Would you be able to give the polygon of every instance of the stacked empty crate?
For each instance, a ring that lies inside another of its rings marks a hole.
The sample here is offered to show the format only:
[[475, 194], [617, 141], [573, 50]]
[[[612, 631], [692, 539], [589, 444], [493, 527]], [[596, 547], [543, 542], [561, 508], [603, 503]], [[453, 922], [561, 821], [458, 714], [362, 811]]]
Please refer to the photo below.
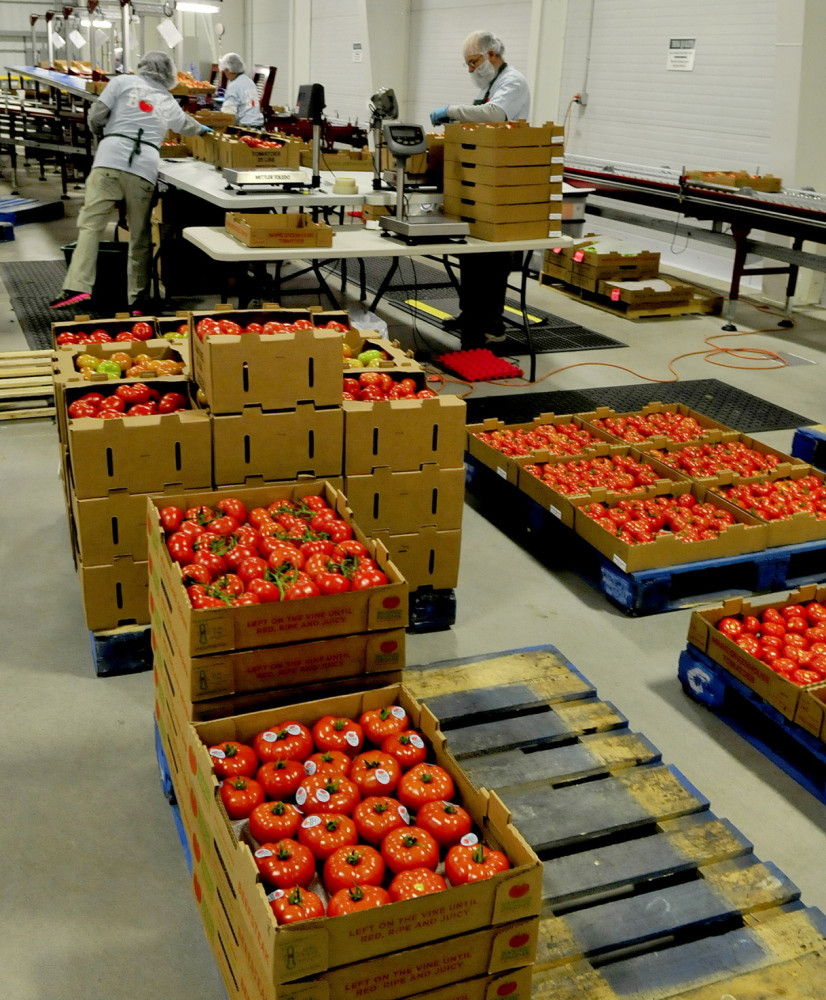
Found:
[[[453, 394], [428, 398], [407, 398], [383, 400], [344, 400], [344, 491], [359, 523], [373, 537], [380, 539], [408, 582], [413, 595], [431, 590], [452, 590], [457, 585], [464, 495], [464, 425], [467, 410], [464, 401]], [[416, 361], [395, 350], [378, 370], [396, 378], [412, 378], [420, 391], [427, 388], [425, 373]], [[374, 342], [364, 342], [355, 330], [348, 339], [355, 355]], [[358, 375], [358, 369], [345, 369], [345, 375]]]
[[[57, 346], [54, 380], [62, 472], [73, 552], [80, 580], [87, 628], [95, 633], [148, 624], [146, 517], [147, 496], [160, 493], [210, 487], [212, 479], [209, 415], [194, 408], [168, 413], [106, 420], [91, 416], [69, 418], [68, 407], [92, 390], [112, 394], [117, 384], [144, 381], [160, 392], [176, 391], [188, 397], [190, 384], [186, 374], [163, 376], [153, 369], [152, 360], [182, 359], [181, 348], [164, 339]], [[140, 374], [113, 382], [105, 374], [86, 380], [76, 364], [81, 353], [105, 360], [121, 351], [139, 360]], [[129, 330], [135, 321], [114, 319], [52, 324], [55, 337], [63, 332], [88, 333], [100, 328], [112, 336]]]
[[537, 127], [519, 121], [484, 124], [455, 122], [447, 125], [444, 132], [444, 211], [469, 222], [471, 236], [491, 241], [543, 238], [560, 233], [562, 212], [563, 128], [552, 123]]

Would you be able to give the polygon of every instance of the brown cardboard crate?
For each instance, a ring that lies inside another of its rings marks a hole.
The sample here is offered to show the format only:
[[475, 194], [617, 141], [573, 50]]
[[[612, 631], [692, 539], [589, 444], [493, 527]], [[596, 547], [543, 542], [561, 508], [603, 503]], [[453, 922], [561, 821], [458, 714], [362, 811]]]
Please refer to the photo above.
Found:
[[[628, 418], [638, 416], [647, 416], [659, 413], [668, 413], [677, 414], [695, 421], [702, 428], [702, 433], [696, 440], [702, 439], [708, 432], [715, 431], [731, 432], [731, 428], [681, 403], [664, 403], [653, 401], [634, 411], [617, 412], [609, 407], [598, 407], [593, 411], [583, 412], [578, 415], [586, 425], [611, 436], [612, 432], [606, 426], [603, 430], [601, 423], [607, 421], [618, 421], [627, 425]], [[616, 436], [616, 440], [636, 444], [642, 447], [661, 447], [670, 440], [661, 435], [643, 438], [641, 432], [629, 437]], [[627, 428], [631, 434], [632, 428]]]
[[605, 296], [613, 303], [627, 307], [629, 310], [687, 305], [692, 297], [691, 286], [659, 278], [644, 278], [646, 279], [599, 280], [597, 287], [598, 294]]
[[[395, 566], [390, 563], [382, 547], [371, 541], [354, 525], [354, 535], [367, 545], [389, 579], [386, 585], [362, 591], [351, 591], [338, 596], [323, 596], [294, 601], [221, 609], [196, 610], [192, 608], [183, 585], [179, 566], [170, 559], [158, 513], [158, 505], [149, 501], [149, 533], [150, 611], [164, 615], [180, 650], [196, 655], [343, 635], [405, 627], [408, 619], [408, 588]], [[179, 497], [164, 497], [164, 504], [173, 504], [183, 508], [199, 504], [214, 505], [220, 497], [238, 496], [248, 507], [266, 505], [278, 499], [295, 499], [309, 495], [323, 495], [330, 506], [352, 525], [353, 521], [344, 496], [329, 485], [312, 481], [210, 492], [191, 492]]]
[[[53, 345], [56, 349], [62, 345], [57, 343], [57, 338], [61, 333], [65, 333], [78, 335], [83, 334], [89, 335], [97, 330], [103, 330], [114, 340], [118, 334], [129, 333], [136, 323], [148, 323], [152, 329], [152, 339], [156, 339], [158, 335], [156, 318], [152, 316], [136, 318], [125, 313], [101, 319], [93, 318], [87, 315], [78, 314], [73, 321], [59, 321], [51, 324]], [[140, 340], [139, 344], [149, 344], [150, 340]], [[124, 341], [122, 346], [128, 346], [128, 342]], [[74, 347], [88, 345], [68, 345]]]
[[476, 203], [497, 206], [542, 202], [546, 203], [562, 196], [562, 181], [527, 185], [497, 185], [476, 183], [472, 181], [459, 181], [454, 179], [445, 183], [445, 194], [455, 198], [469, 199]]
[[214, 147], [215, 162], [222, 168], [245, 169], [277, 168], [288, 170], [296, 170], [300, 167], [301, 143], [284, 139], [284, 144], [276, 148], [251, 147], [246, 143], [228, 136], [223, 136], [215, 140]]
[[[624, 542], [599, 525], [578, 507], [575, 511], [574, 526], [576, 533], [614, 563], [624, 572], [631, 573], [646, 569], [657, 568], [703, 560], [711, 560], [760, 551], [766, 547], [766, 525], [757, 519], [713, 496], [704, 488], [686, 481], [653, 488], [648, 495], [680, 494], [691, 492], [700, 499], [723, 506], [734, 514], [736, 522], [713, 539], [683, 543], [672, 534], [659, 537], [653, 542], [630, 544]], [[595, 492], [591, 498], [591, 502], [601, 501], [600, 495]]]
[[435, 589], [455, 589], [458, 585], [461, 542], [461, 530], [442, 530], [432, 527], [422, 527], [416, 531], [405, 534], [379, 530], [373, 536], [385, 546], [393, 563], [397, 565], [412, 591], [424, 587], [431, 587]]
[[[740, 615], [754, 615], [758, 617], [768, 608], [781, 608], [790, 604], [803, 604], [814, 601], [826, 601], [826, 587], [809, 584], [792, 591], [785, 600], [771, 599], [761, 600], [734, 598], [724, 601], [722, 605], [692, 612], [687, 641], [726, 669], [789, 719], [795, 720], [800, 694], [804, 690], [772, 670], [769, 665], [753, 657], [719, 630], [717, 626], [722, 618]], [[811, 714], [804, 709], [802, 718], [811, 718]], [[823, 688], [818, 686], [811, 689], [822, 693]]]
[[[223, 861], [214, 876], [234, 888], [234, 913], [252, 944], [258, 965], [269, 984], [309, 977], [333, 988], [333, 995], [338, 995], [359, 967], [357, 975], [364, 977], [371, 962], [376, 961], [376, 968], [394, 969], [399, 951], [447, 941], [452, 949], [468, 933], [480, 952], [473, 961], [483, 963], [472, 972], [456, 970], [453, 979], [522, 967], [533, 960], [537, 931], [535, 920], [541, 903], [541, 868], [535, 855], [508, 821], [508, 814], [496, 796], [473, 788], [447, 751], [435, 720], [401, 685], [188, 726], [183, 733], [186, 745], [179, 749], [178, 758], [187, 762], [189, 790], [181, 810], [185, 825], [194, 830], [192, 810], [196, 810]], [[452, 773], [460, 798], [487, 842], [508, 854], [513, 868], [481, 883], [447, 889], [446, 893], [396, 904], [361, 915], [320, 920], [302, 928], [276, 926], [249, 846], [235, 838], [216, 793], [217, 786], [207, 748], [228, 739], [250, 740], [255, 733], [288, 719], [312, 723], [324, 714], [358, 716], [364, 709], [400, 704], [432, 745], [435, 760]], [[391, 983], [387, 999], [418, 988]]]
[[67, 437], [72, 476], [78, 500], [106, 496], [113, 490], [124, 489], [134, 493], [151, 493], [165, 490], [170, 485], [179, 485], [184, 489], [205, 488], [212, 480], [212, 447], [209, 415], [195, 410], [184, 410], [176, 413], [105, 420], [95, 417], [68, 420]]
[[445, 142], [445, 163], [450, 161], [484, 167], [528, 167], [549, 165], [555, 161], [562, 164], [562, 147], [549, 145], [541, 146], [507, 147], [483, 146], [467, 143], [457, 143]]
[[66, 468], [69, 476], [70, 509], [74, 528], [75, 545], [78, 559], [87, 567], [109, 565], [126, 556], [145, 563], [148, 555], [146, 516], [148, 494], [134, 494], [125, 488], [111, 491], [99, 498], [78, 499], [71, 481], [71, 468]]
[[148, 563], [124, 556], [107, 565], [87, 566], [78, 563], [78, 574], [81, 590], [86, 626], [91, 631], [106, 631], [125, 625], [145, 625], [149, 623], [148, 580]]
[[549, 121], [540, 126], [532, 126], [521, 120], [516, 122], [499, 122], [489, 123], [467, 122], [452, 122], [447, 124], [444, 130], [445, 144], [471, 144], [481, 147], [503, 148], [533, 146], [545, 146], [562, 143], [564, 130], [562, 126]]
[[251, 480], [296, 480], [303, 476], [323, 478], [340, 476], [342, 472], [344, 419], [343, 412], [340, 406], [319, 408], [310, 403], [300, 403], [292, 410], [266, 411], [250, 404], [239, 413], [212, 416], [213, 483], [217, 487], [236, 485], [242, 486]]
[[400, 534], [418, 530], [425, 526], [434, 527], [440, 531], [461, 528], [464, 500], [465, 468], [446, 469], [435, 463], [430, 463], [412, 471], [395, 471], [386, 467], [379, 467], [364, 475], [346, 475], [344, 481], [344, 491], [355, 518], [364, 531], [374, 538], [377, 530], [387, 530]]
[[225, 219], [225, 231], [248, 247], [305, 247], [310, 246], [331, 247], [333, 242], [333, 232], [331, 227], [325, 223], [314, 222], [308, 213], [251, 213], [227, 212]]
[[492, 242], [497, 242], [527, 239], [543, 239], [559, 234], [561, 230], [561, 217], [546, 219], [540, 221], [509, 223], [505, 222], [495, 223], [471, 220], [469, 224], [470, 234], [476, 238]]
[[374, 468], [386, 467], [396, 471], [414, 471], [426, 464], [434, 462], [445, 468], [457, 468], [462, 464], [465, 438], [465, 402], [456, 395], [446, 395], [433, 398], [368, 402], [347, 400], [343, 405], [345, 417], [344, 475], [369, 475]]
[[[443, 205], [445, 214], [483, 223], [520, 223], [548, 220], [554, 212], [554, 203], [549, 201], [499, 204], [500, 205], [477, 202], [469, 198], [457, 197], [445, 191]], [[558, 201], [561, 206], [561, 197]]]
[[[339, 405], [341, 401], [342, 333], [335, 330], [314, 328], [270, 335], [264, 334], [217, 335], [201, 339], [196, 335], [191, 338], [192, 362], [196, 381], [205, 394], [210, 409], [216, 414], [239, 413], [247, 405], [256, 405], [268, 410], [290, 409], [301, 403], [311, 403], [320, 407]], [[244, 326], [250, 322], [265, 323], [269, 321], [290, 323], [297, 319], [309, 319], [313, 315], [305, 310], [263, 309], [192, 313], [193, 330], [202, 318], [230, 318]]]
[[[405, 173], [409, 176], [423, 176], [437, 173], [441, 175], [444, 159], [445, 138], [443, 134], [426, 133], [427, 152], [416, 154], [408, 158], [405, 167]], [[394, 156], [388, 151], [386, 146], [382, 146], [381, 165], [382, 172], [395, 169]]]
[[[657, 448], [645, 446], [656, 463], [678, 471], [684, 476], [708, 486], [716, 484], [728, 485], [733, 482], [756, 481], [764, 477], [769, 470], [761, 470], [747, 476], [725, 469], [705, 474], [699, 468], [695, 473], [690, 470], [696, 450], [700, 448], [741, 444], [777, 461], [777, 465], [771, 470], [779, 477], [788, 476], [793, 470], [812, 468], [797, 459], [744, 434], [734, 431], [710, 430], [705, 436], [702, 442], [691, 442], [683, 443], [669, 442]], [[713, 449], [710, 454], [714, 455]]]
[[[353, 149], [333, 149], [320, 152], [319, 165], [321, 170], [363, 172], [361, 171], [373, 171], [373, 153], [368, 149], [359, 150]], [[300, 152], [300, 165], [306, 167], [313, 167], [313, 157], [312, 142], [308, 148], [302, 148]]]
[[405, 630], [397, 629], [337, 636], [330, 638], [196, 656], [189, 655], [178, 646], [172, 627], [157, 606], [152, 618], [154, 648], [169, 671], [171, 679], [185, 704], [197, 703], [273, 689], [293, 689], [293, 693], [323, 683], [332, 684], [347, 678], [357, 678], [364, 685], [364, 676], [401, 670], [405, 664]]
[[562, 179], [562, 165], [516, 166], [489, 166], [450, 159], [446, 158], [444, 164], [444, 182], [453, 181], [491, 186], [522, 186], [548, 184], [556, 178]]

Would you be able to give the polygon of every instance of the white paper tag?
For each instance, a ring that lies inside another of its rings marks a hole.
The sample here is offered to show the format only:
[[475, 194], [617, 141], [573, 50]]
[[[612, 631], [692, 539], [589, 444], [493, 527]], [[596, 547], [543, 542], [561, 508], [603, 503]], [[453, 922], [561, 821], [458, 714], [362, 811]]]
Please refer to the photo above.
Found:
[[291, 724], [286, 727], [286, 731], [291, 735], [300, 735], [302, 730], [301, 731], [301, 727], [296, 724]]
[[549, 505], [549, 511], [555, 518], [561, 519], [562, 513], [561, 515], [561, 510], [552, 505]]
[[498, 475], [502, 478], [507, 479], [507, 472], [504, 468], [500, 467], [497, 467], [496, 471]]
[[620, 556], [615, 554], [612, 560], [621, 570], [626, 571], [626, 562]]

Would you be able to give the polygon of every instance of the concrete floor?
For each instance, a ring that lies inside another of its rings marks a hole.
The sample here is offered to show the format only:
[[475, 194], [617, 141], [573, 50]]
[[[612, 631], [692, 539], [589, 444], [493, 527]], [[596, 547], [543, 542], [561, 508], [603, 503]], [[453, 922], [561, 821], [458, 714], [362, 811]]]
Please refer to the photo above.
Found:
[[[225, 999], [223, 988], [202, 930], [169, 807], [160, 792], [154, 754], [151, 673], [96, 679], [70, 551], [58, 466], [56, 426], [49, 420], [0, 422], [0, 501], [4, 513], [0, 549], [5, 582], [0, 653], [4, 747], [0, 855], [3, 859], [0, 952], [4, 1000]], [[706, 710], [685, 697], [676, 678], [677, 658], [686, 641], [689, 610], [636, 619], [624, 616], [570, 572], [551, 573], [467, 505], [456, 626], [449, 631], [409, 637], [409, 663], [422, 663], [541, 644], [556, 645], [623, 714], [710, 800], [713, 812], [727, 818], [751, 840], [760, 859], [774, 862], [800, 887], [804, 903], [826, 909], [826, 808]], [[540, 375], [566, 366], [543, 385], [552, 389], [636, 382], [627, 369], [654, 379], [670, 379], [666, 361], [681, 353], [698, 352], [676, 363], [681, 379], [716, 377], [826, 423], [826, 398], [821, 367], [826, 360], [826, 318], [817, 308], [798, 315], [794, 330], [773, 330], [774, 317], [743, 305], [738, 318], [744, 337], [720, 341], [720, 318], [704, 317], [634, 323], [597, 311], [545, 288], [532, 288], [532, 303], [628, 343], [631, 349], [545, 355], [540, 360]], [[60, 245], [72, 239], [81, 193], [73, 191], [62, 222], [18, 227], [14, 242], [0, 244], [0, 260], [61, 258]], [[723, 343], [788, 352], [813, 363], [759, 372], [752, 360], [729, 361], [742, 371], [710, 365], [708, 337]], [[0, 287], [0, 351], [26, 349], [5, 291]], [[34, 171], [22, 179], [21, 194], [37, 198], [58, 192], [53, 176], [44, 185]], [[413, 342], [408, 319], [390, 309], [381, 311], [393, 334]], [[756, 435], [776, 448], [791, 448], [792, 431]], [[474, 393], [507, 394], [515, 389], [483, 387]], [[437, 342], [433, 327], [420, 326], [419, 333]]]

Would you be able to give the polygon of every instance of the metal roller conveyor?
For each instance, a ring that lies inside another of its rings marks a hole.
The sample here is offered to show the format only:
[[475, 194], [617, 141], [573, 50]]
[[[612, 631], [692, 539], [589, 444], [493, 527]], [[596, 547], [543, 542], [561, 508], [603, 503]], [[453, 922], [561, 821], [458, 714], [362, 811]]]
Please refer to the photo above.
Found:
[[[806, 189], [784, 189], [778, 194], [690, 179], [672, 168], [608, 162], [590, 157], [565, 156], [565, 180], [572, 185], [594, 188], [597, 196], [678, 213], [688, 218], [710, 223], [710, 228], [684, 225], [639, 213], [592, 205], [586, 206], [586, 211], [607, 218], [674, 233], [734, 248], [734, 260], [730, 287], [728, 317], [731, 327], [742, 275], [786, 274], [787, 280], [785, 313], [790, 316], [799, 267], [826, 272], [826, 255], [801, 250], [805, 241], [821, 244], [826, 242], [826, 194]], [[791, 246], [750, 239], [752, 229], [787, 237], [793, 241]], [[783, 262], [784, 266], [746, 268], [745, 261], [748, 253]], [[782, 325], [792, 325], [787, 318]]]

